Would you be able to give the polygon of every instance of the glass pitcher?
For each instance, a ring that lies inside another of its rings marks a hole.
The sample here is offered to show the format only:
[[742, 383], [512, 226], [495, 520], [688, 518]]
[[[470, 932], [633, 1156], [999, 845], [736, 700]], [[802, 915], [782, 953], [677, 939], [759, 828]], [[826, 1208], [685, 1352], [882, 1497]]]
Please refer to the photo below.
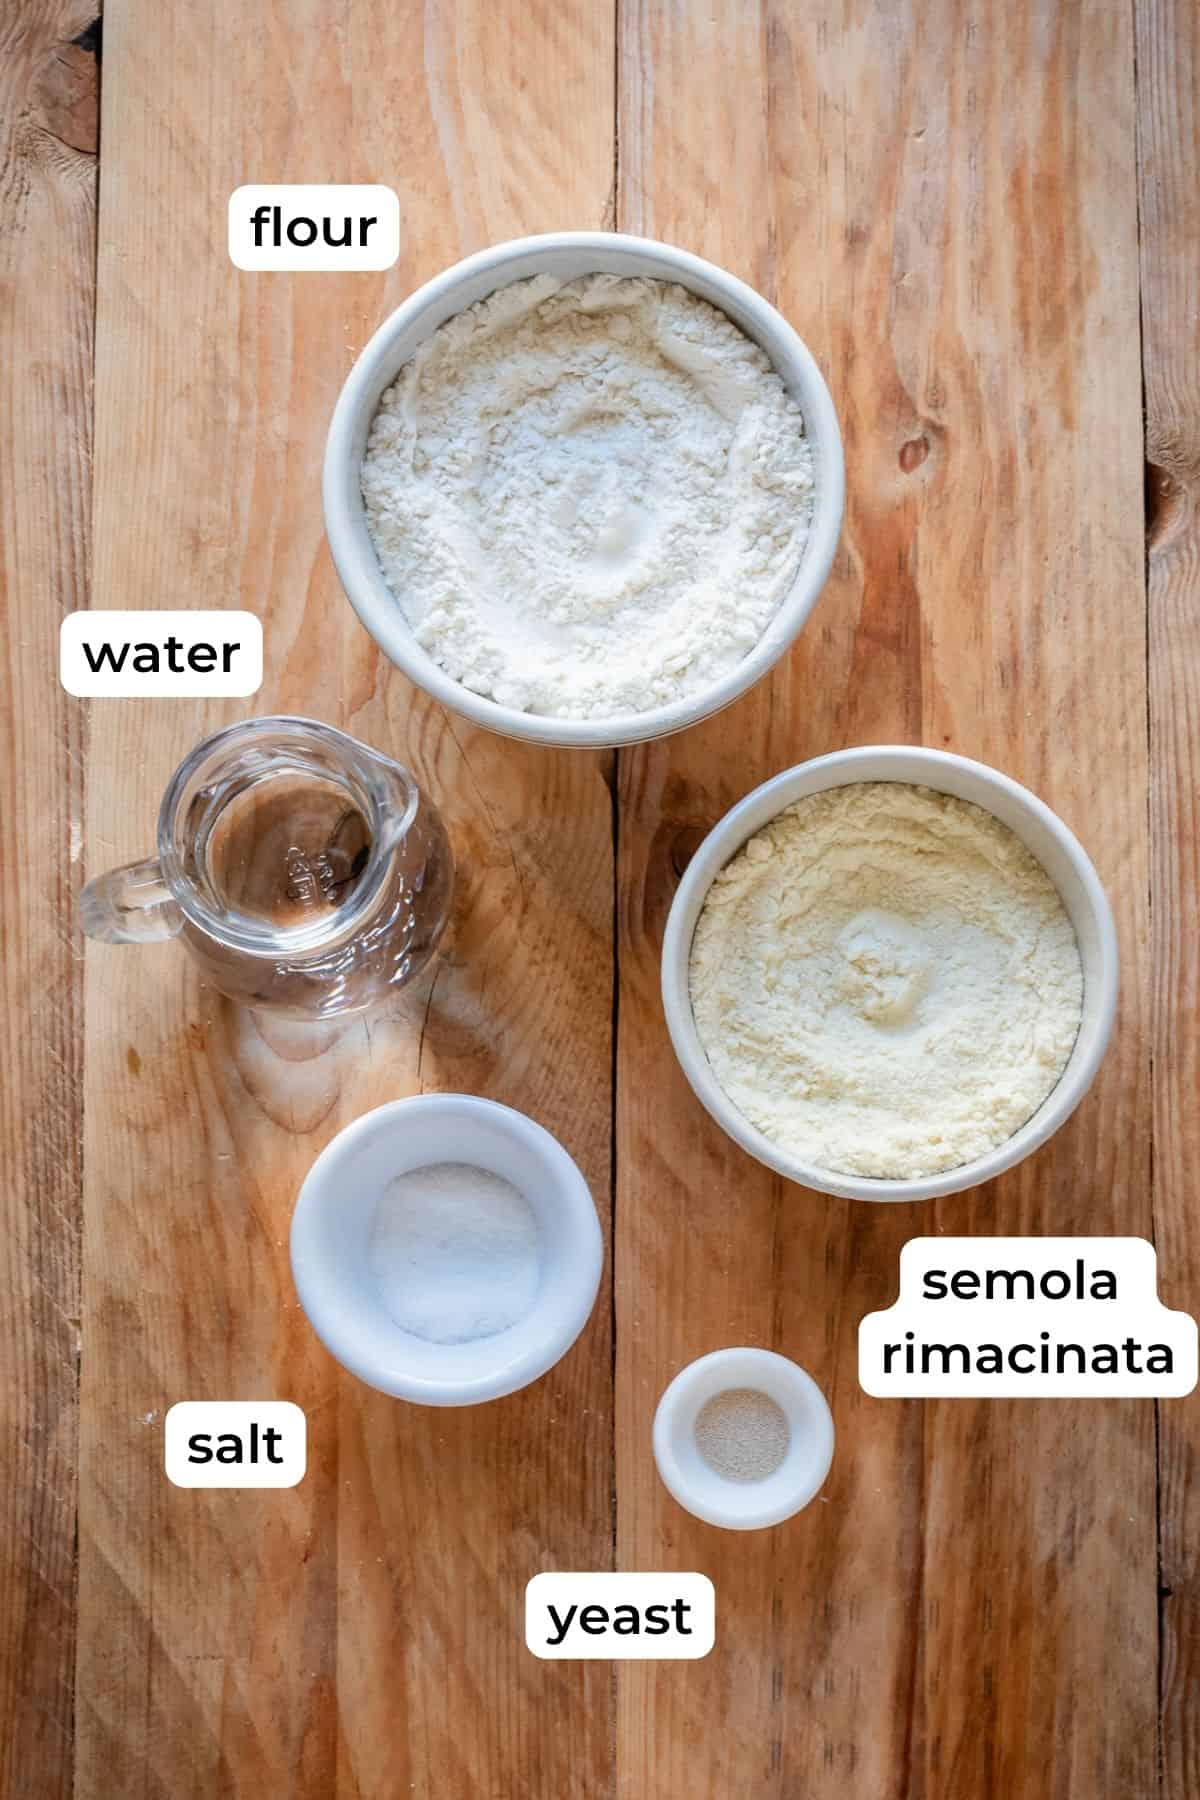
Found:
[[115, 944], [180, 936], [213, 986], [239, 1002], [304, 1017], [327, 1018], [361, 1009], [414, 978], [429, 960], [445, 925], [452, 895], [453, 861], [441, 818], [403, 767], [336, 729], [304, 718], [280, 716], [235, 723], [202, 743], [179, 765], [166, 790], [158, 818], [157, 857], [117, 869], [89, 883], [81, 896], [82, 924], [88, 936]]

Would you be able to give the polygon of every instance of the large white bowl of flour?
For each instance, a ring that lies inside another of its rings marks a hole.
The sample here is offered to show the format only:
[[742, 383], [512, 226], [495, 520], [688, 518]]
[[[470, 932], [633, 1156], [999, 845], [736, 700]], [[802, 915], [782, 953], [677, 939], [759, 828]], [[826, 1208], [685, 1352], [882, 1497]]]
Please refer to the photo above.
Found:
[[609, 747], [663, 737], [719, 710], [752, 686], [794, 642], [820, 594], [835, 553], [845, 496], [841, 439], [830, 395], [810, 352], [779, 312], [745, 284], [702, 259], [661, 243], [608, 233], [558, 233], [501, 244], [462, 261], [420, 288], [376, 332], [349, 373], [331, 423], [322, 478], [326, 529], [337, 572], [359, 618], [392, 662], [444, 704], [501, 734], [559, 746]]
[[749, 1154], [797, 1183], [836, 1195], [876, 1201], [911, 1201], [947, 1194], [987, 1181], [1031, 1154], [1065, 1122], [1089, 1088], [1109, 1040], [1117, 1001], [1118, 955], [1111, 909], [1095, 869], [1077, 839], [1037, 797], [995, 769], [921, 746], [871, 746], [821, 756], [767, 781], [726, 814], [700, 846], [684, 873], [663, 935], [662, 986], [668, 1028], [683, 1070], [707, 1111]]

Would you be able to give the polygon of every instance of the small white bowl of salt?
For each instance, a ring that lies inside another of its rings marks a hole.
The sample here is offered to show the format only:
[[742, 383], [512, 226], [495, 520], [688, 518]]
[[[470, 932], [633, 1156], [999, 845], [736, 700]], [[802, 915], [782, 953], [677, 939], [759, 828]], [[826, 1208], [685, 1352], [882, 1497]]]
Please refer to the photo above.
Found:
[[728, 1529], [751, 1530], [776, 1525], [806, 1507], [824, 1483], [834, 1452], [834, 1426], [827, 1400], [810, 1375], [787, 1357], [760, 1348], [738, 1347], [715, 1351], [685, 1366], [666, 1388], [657, 1408], [653, 1430], [654, 1455], [662, 1481], [679, 1504], [706, 1523]]
[[336, 1358], [361, 1380], [390, 1395], [429, 1405], [471, 1405], [510, 1394], [544, 1375], [569, 1349], [591, 1314], [603, 1268], [603, 1241], [594, 1203], [581, 1171], [558, 1141], [533, 1120], [507, 1107], [471, 1095], [419, 1095], [380, 1106], [343, 1130], [317, 1158], [300, 1191], [291, 1227], [291, 1268], [301, 1303], [317, 1335]]

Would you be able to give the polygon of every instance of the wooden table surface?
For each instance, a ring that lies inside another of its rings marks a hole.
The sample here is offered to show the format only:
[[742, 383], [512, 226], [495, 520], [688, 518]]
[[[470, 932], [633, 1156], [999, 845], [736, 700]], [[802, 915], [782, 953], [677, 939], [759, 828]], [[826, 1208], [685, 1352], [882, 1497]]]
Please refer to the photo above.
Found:
[[[1200, 764], [1200, 206], [1197, 195], [1200, 22], [1188, 0], [851, 0], [829, 7], [788, 0], [216, 0], [109, 0], [100, 34], [94, 0], [9, 0], [0, 20], [0, 552], [5, 589], [3, 1237], [0, 1782], [11, 1797], [418, 1796], [423, 1800], [1193, 1800], [1200, 1791], [1200, 1408], [1193, 1401], [876, 1401], [857, 1386], [857, 1321], [895, 1295], [899, 1246], [916, 1233], [1142, 1233], [1158, 1244], [1162, 1299], [1195, 1312], [1200, 1301], [1196, 775]], [[849, 505], [833, 578], [798, 648], [750, 696], [701, 729], [617, 756], [544, 752], [479, 732], [414, 691], [375, 651], [341, 596], [323, 539], [317, 476], [336, 391], [373, 326], [418, 283], [463, 253], [517, 233], [611, 226], [675, 241], [725, 265], [777, 302], [822, 363], [845, 431]], [[986, 759], [1036, 789], [1086, 841], [1115, 902], [1124, 962], [1119, 1026], [1095, 1089], [1052, 1145], [989, 1187], [922, 1207], [870, 1208], [795, 1189], [749, 1161], [705, 1117], [672, 1060], [657, 993], [661, 930], [678, 874], [706, 827], [762, 777], [822, 751], [865, 741], [918, 741]], [[240, 1014], [198, 984], [177, 946], [82, 950], [75, 905], [82, 878], [146, 851], [162, 786], [181, 754], [224, 720], [280, 709], [327, 718], [406, 760], [445, 810], [462, 869], [452, 950], [391, 1012], [315, 1036]], [[515, 1398], [461, 1413], [400, 1406], [338, 1372], [297, 1309], [285, 1247], [295, 1189], [319, 1148], [370, 1105], [422, 1089], [469, 1089], [526, 1109], [559, 1135], [591, 1180], [612, 1253], [593, 1321], [554, 1373]], [[839, 1450], [822, 1499], [781, 1529], [727, 1536], [684, 1515], [655, 1478], [649, 1428], [658, 1393], [685, 1360], [730, 1342], [772, 1345], [809, 1367], [832, 1400]], [[69, 701], [55, 676], [59, 618], [87, 606], [249, 606], [265, 620], [267, 679], [250, 703]], [[523, 1648], [522, 1588], [538, 1570], [702, 1569], [718, 1590], [718, 1645], [701, 1663], [539, 1663]], [[388, 274], [240, 274], [226, 256], [226, 200], [245, 181], [385, 181], [401, 197], [402, 257]], [[163, 1413], [176, 1399], [291, 1398], [309, 1418], [309, 1475], [289, 1492], [182, 1492], [163, 1476]]]

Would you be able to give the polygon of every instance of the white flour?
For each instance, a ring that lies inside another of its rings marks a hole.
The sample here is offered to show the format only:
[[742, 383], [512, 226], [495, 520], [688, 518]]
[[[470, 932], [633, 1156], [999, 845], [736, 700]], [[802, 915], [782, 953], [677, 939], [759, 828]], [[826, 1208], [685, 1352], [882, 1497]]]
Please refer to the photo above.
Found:
[[540, 1272], [540, 1237], [534, 1212], [523, 1194], [500, 1176], [468, 1164], [442, 1163], [419, 1168], [392, 1179], [379, 1199], [368, 1251], [368, 1263], [386, 1309], [398, 1325], [418, 1337], [436, 1343], [462, 1343], [504, 1331], [528, 1314], [537, 1294]]
[[514, 708], [558, 717], [599, 718], [658, 707], [703, 689], [740, 662], [757, 643], [793, 581], [806, 543], [812, 504], [812, 460], [800, 411], [765, 357], [724, 315], [679, 286], [593, 274], [564, 285], [546, 276], [508, 286], [440, 327], [385, 392], [371, 430], [361, 476], [368, 526], [385, 576], [423, 648], [462, 685]]
[[984, 810], [928, 789], [895, 783], [866, 783], [833, 789], [797, 803], [757, 834], [716, 878], [698, 923], [691, 952], [691, 996], [696, 1026], [717, 1080], [741, 1112], [769, 1138], [800, 1158], [830, 1170], [874, 1177], [909, 1178], [957, 1167], [1007, 1140], [1053, 1089], [1070, 1055], [1082, 1013], [1082, 970], [1073, 929], [1050, 878], [1012, 832]]

